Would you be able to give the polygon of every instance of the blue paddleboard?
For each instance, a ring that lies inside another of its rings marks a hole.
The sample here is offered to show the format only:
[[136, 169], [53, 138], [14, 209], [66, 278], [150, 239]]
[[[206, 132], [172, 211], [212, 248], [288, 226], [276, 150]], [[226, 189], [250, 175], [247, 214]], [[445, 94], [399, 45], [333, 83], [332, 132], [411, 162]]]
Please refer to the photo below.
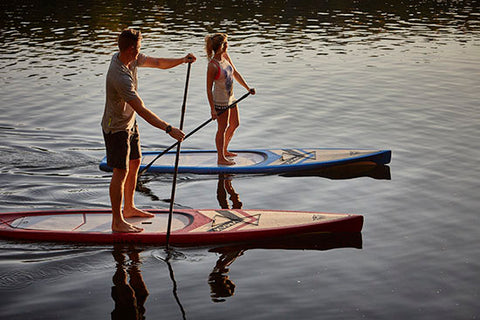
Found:
[[[181, 150], [178, 172], [183, 173], [209, 174], [228, 173], [234, 174], [267, 173], [283, 173], [306, 170], [313, 170], [343, 164], [359, 162], [372, 162], [381, 165], [388, 164], [391, 159], [391, 150], [343, 149], [317, 148], [296, 148], [294, 149], [267, 149], [231, 150], [239, 155], [232, 158], [237, 164], [228, 166], [217, 164], [217, 154], [215, 150]], [[174, 172], [176, 152], [171, 151], [158, 158], [147, 172], [164, 173]], [[149, 164], [160, 152], [143, 152], [140, 171]], [[100, 169], [104, 171], [112, 171], [104, 158], [100, 164]]]

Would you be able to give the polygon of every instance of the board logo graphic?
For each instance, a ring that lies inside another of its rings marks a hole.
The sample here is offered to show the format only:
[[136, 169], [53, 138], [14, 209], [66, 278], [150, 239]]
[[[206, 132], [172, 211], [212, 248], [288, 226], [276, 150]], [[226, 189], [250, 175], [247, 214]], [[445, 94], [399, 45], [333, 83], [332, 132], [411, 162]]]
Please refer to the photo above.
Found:
[[213, 217], [212, 226], [207, 232], [217, 232], [225, 230], [229, 228], [235, 227], [236, 228], [240, 228], [246, 225], [252, 225], [257, 226], [259, 225], [259, 221], [261, 214], [251, 215], [244, 213], [241, 216], [237, 210], [237, 212], [226, 210], [215, 210], [218, 214]]
[[282, 152], [281, 161], [285, 164], [289, 165], [297, 163], [303, 160], [311, 159], [316, 160], [316, 152], [314, 151], [305, 151], [301, 152], [293, 149], [283, 149]]

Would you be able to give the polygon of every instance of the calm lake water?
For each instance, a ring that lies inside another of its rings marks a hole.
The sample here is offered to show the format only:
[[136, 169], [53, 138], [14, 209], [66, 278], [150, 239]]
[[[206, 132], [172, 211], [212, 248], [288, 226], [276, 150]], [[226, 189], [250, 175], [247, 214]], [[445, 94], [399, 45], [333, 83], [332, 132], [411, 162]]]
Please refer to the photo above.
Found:
[[[231, 184], [246, 209], [260, 208], [355, 213], [365, 215], [363, 234], [350, 238], [329, 238], [312, 241], [262, 244], [240, 248], [180, 248], [167, 265], [163, 247], [123, 247], [21, 242], [0, 240], [0, 319], [133, 319], [134, 312], [151, 319], [480, 319], [480, 213], [478, 160], [480, 156], [480, 5], [479, 1], [139, 1], [134, 4], [109, 1], [59, 1], [3, 1], [0, 5], [0, 66], [3, 95], [0, 116], [0, 212], [30, 210], [109, 207], [108, 189], [110, 175], [97, 169], [104, 152], [100, 121], [103, 110], [105, 74], [112, 54], [116, 51], [115, 36], [125, 27], [139, 28], [144, 35], [143, 52], [151, 56], [177, 57], [193, 51], [198, 58], [191, 72], [185, 128], [188, 132], [210, 117], [205, 91], [206, 58], [202, 48], [205, 34], [218, 31], [229, 33], [230, 54], [245, 79], [258, 90], [240, 105], [242, 123], [232, 142], [232, 148], [297, 147], [326, 147], [392, 149], [391, 165], [373, 170], [322, 173], [316, 176], [244, 175], [231, 177]], [[186, 65], [168, 70], [140, 69], [140, 93], [148, 107], [172, 124], [179, 121], [186, 71]], [[225, 182], [214, 175], [181, 175], [177, 184], [176, 208], [217, 208], [229, 198], [216, 199]], [[143, 192], [137, 193], [136, 204], [143, 208], [168, 208], [172, 175], [147, 175]], [[173, 142], [165, 134], [139, 121], [144, 150], [162, 150]], [[214, 123], [182, 143], [183, 148], [213, 149]], [[236, 84], [238, 98], [244, 90]]]

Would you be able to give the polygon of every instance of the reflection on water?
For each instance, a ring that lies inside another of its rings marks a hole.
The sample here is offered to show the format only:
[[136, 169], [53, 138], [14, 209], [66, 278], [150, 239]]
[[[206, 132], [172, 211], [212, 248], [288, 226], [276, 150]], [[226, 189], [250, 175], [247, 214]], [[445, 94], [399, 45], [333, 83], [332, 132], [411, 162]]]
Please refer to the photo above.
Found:
[[113, 277], [113, 286], [111, 292], [112, 297], [115, 303], [115, 307], [111, 314], [111, 319], [144, 319], [145, 309], [144, 305], [149, 294], [141, 273], [140, 266], [141, 264], [139, 255], [142, 251], [132, 246], [125, 247], [122, 245], [115, 245], [112, 254], [116, 262], [116, 271]]
[[[157, 301], [161, 298], [157, 296], [151, 297], [148, 287], [154, 288], [153, 292], [159, 292], [158, 282], [151, 283], [151, 275], [156, 280], [159, 273], [168, 271], [158, 267], [157, 263], [147, 263], [150, 256], [140, 256], [145, 252], [153, 249], [160, 254], [152, 254], [156, 262], [161, 261], [167, 264], [171, 283], [164, 283], [166, 292], [170, 292], [175, 298], [176, 306], [170, 306], [174, 314], [178, 314], [180, 318], [187, 319], [188, 307], [193, 302], [186, 299], [193, 294], [179, 294], [182, 288], [191, 288], [189, 281], [196, 282], [188, 277], [175, 278], [174, 262], [180, 263], [198, 255], [203, 249], [182, 253], [174, 250], [167, 252], [163, 249], [145, 248], [134, 245], [117, 244], [112, 247], [80, 246], [54, 243], [4, 242], [5, 249], [0, 254], [3, 264], [8, 271], [0, 273], [0, 297], [11, 299], [11, 293], [24, 294], [19, 300], [30, 299], [29, 306], [33, 309], [0, 308], [0, 315], [5, 318], [51, 319], [66, 305], [71, 305], [73, 296], [82, 296], [87, 288], [93, 292], [108, 292], [107, 287], [103, 288], [98, 276], [102, 279], [111, 277], [112, 285], [110, 290], [111, 298], [95, 296], [81, 302], [78, 308], [82, 309], [91, 304], [97, 304], [112, 298], [114, 307], [108, 310], [112, 319], [144, 319], [148, 313], [148, 301]], [[208, 252], [220, 255], [211, 267], [211, 271], [200, 276], [210, 288], [210, 297], [213, 302], [224, 302], [228, 298], [234, 296], [235, 291], [241, 290], [229, 276], [236, 260], [254, 250], [304, 250], [321, 251], [345, 248], [362, 249], [362, 233], [340, 234], [312, 234], [299, 236], [285, 237], [264, 241], [209, 248]], [[43, 282], [50, 287], [54, 282], [59, 284], [39, 293], [33, 284]], [[256, 269], [268, 273], [270, 266], [265, 266], [260, 259]], [[76, 319], [73, 307], [64, 311]], [[51, 295], [49, 303], [38, 296], [47, 294]], [[144, 278], [142, 268], [147, 268], [149, 276]], [[91, 309], [103, 310], [102, 306], [96, 306]], [[91, 274], [98, 275], [91, 279]], [[62, 284], [69, 283], [67, 288]], [[199, 290], [203, 295], [205, 290]]]
[[[335, 180], [344, 180], [365, 177], [380, 180], [391, 180], [390, 166], [384, 165], [378, 165], [372, 162], [359, 162], [354, 163], [317, 169], [313, 170], [299, 171], [281, 174], [280, 176], [287, 177], [298, 177], [307, 176], [325, 178]], [[241, 179], [243, 175], [225, 174], [219, 174], [216, 192], [216, 198], [221, 209], [242, 209], [243, 205], [239, 194], [235, 189], [232, 182], [234, 178]], [[165, 174], [144, 174], [136, 187], [136, 191], [148, 197], [153, 201], [161, 201], [169, 203], [171, 199], [167, 198], [162, 199], [151, 189], [147, 185], [154, 180], [159, 179], [171, 184], [171, 175]], [[180, 179], [184, 179], [189, 180], [191, 176], [180, 176]], [[201, 177], [209, 179], [211, 175], [201, 175], [196, 177]], [[181, 204], [174, 204], [177, 206], [181, 207]]]
[[[120, 7], [116, 1], [73, 1], [65, 0], [56, 2], [25, 1], [20, 4], [14, 1], [5, 1], [1, 3], [2, 13], [1, 26], [5, 31], [0, 38], [5, 43], [10, 39], [17, 39], [17, 45], [27, 39], [39, 43], [41, 48], [46, 48], [54, 42], [66, 49], [77, 49], [79, 53], [109, 53], [104, 48], [112, 45], [113, 33], [127, 26], [138, 27], [146, 31], [173, 36], [173, 41], [181, 41], [185, 35], [194, 36], [221, 29], [229, 33], [234, 29], [244, 39], [252, 37], [260, 37], [265, 41], [279, 38], [308, 48], [311, 44], [297, 40], [335, 39], [338, 44], [343, 45], [350, 42], [360, 42], [360, 39], [371, 36], [370, 41], [378, 41], [388, 36], [388, 40], [405, 41], [407, 37], [414, 35], [425, 36], [424, 31], [434, 30], [440, 33], [459, 33], [467, 36], [470, 32], [479, 31], [479, 9], [475, 1], [369, 1], [368, 5], [354, 0], [338, 1], [302, 1], [302, 5], [290, 0], [253, 1], [188, 1], [180, 2], [172, 0], [155, 1], [151, 0], [137, 1], [135, 6]], [[94, 47], [78, 46], [84, 41], [95, 43]]]
[[[232, 185], [233, 175], [229, 174], [219, 174], [218, 178], [217, 193], [217, 199], [221, 208], [224, 209], [241, 209], [244, 204], [240, 201], [239, 194], [235, 190]], [[232, 204], [230, 207], [227, 197], [228, 195]]]
[[[284, 52], [288, 58], [309, 51], [316, 55], [343, 54], [359, 50], [389, 50], [410, 43], [416, 38], [423, 38], [426, 44], [434, 48], [443, 44], [445, 35], [454, 34], [453, 40], [463, 43], [471, 39], [472, 34], [480, 30], [480, 11], [475, 1], [370, 1], [366, 4], [358, 1], [302, 1], [302, 6], [295, 1], [232, 1], [137, 1], [135, 5], [123, 7], [114, 1], [77, 1], [65, 0], [56, 2], [34, 1], [2, 1], [0, 17], [0, 69], [26, 71], [28, 77], [47, 78], [51, 76], [45, 72], [55, 64], [56, 73], [67, 79], [84, 71], [98, 73], [93, 66], [105, 63], [109, 56], [115, 49], [115, 38], [119, 30], [129, 26], [141, 29], [145, 34], [145, 47], [162, 48], [170, 42], [185, 42], [184, 46], [202, 48], [205, 34], [219, 30], [233, 35], [231, 42], [241, 52], [250, 52], [260, 47], [262, 57], [268, 57]], [[15, 75], [3, 73], [1, 77], [5, 81], [12, 80]]]
[[[343, 248], [362, 249], [362, 233], [314, 233], [305, 235], [278, 238], [267, 240], [211, 248], [207, 251], [220, 254], [208, 277], [208, 282], [211, 300], [216, 303], [225, 302], [227, 298], [234, 296], [236, 288], [235, 284], [229, 277], [230, 268], [234, 262], [248, 251], [256, 249], [271, 250], [317, 250], [322, 251]], [[113, 319], [144, 319], [146, 314], [145, 305], [149, 293], [140, 268], [142, 264], [139, 255], [143, 251], [133, 245], [125, 245], [119, 244], [114, 246], [112, 253], [116, 263], [115, 273], [113, 277], [112, 297], [115, 303], [115, 307], [111, 314]], [[181, 281], [177, 283], [171, 260], [185, 259], [185, 255], [179, 251], [171, 250], [163, 250], [157, 258], [167, 264], [172, 288], [172, 293], [183, 319], [187, 319], [187, 312], [184, 306], [187, 302], [182, 300], [178, 293], [178, 286], [182, 287]]]
[[323, 168], [314, 170], [300, 171], [280, 174], [282, 175], [280, 176], [289, 177], [314, 176], [326, 178], [334, 180], [341, 180], [358, 178], [363, 177], [368, 177], [381, 180], [391, 180], [390, 166], [386, 165], [378, 165], [372, 162], [358, 162], [354, 163]]
[[213, 248], [208, 251], [219, 253], [220, 255], [208, 279], [211, 292], [211, 298], [213, 302], [225, 302], [227, 297], [231, 297], [235, 294], [236, 285], [230, 278], [228, 274], [230, 270], [229, 268], [235, 260], [245, 254], [246, 251], [256, 249], [298, 250], [328, 250], [342, 248], [351, 248], [362, 249], [362, 233], [314, 233], [298, 236], [286, 237], [265, 241], [247, 243], [243, 244]]
[[169, 260], [171, 258], [170, 257], [165, 260], [165, 261], [167, 264], [169, 271], [170, 278], [172, 282], [172, 286], [173, 286], [172, 292], [181, 312], [183, 320], [184, 319], [186, 319], [186, 312], [184, 308], [178, 295], [177, 288], [178, 288], [174, 273], [173, 268]]
[[235, 285], [229, 278], [228, 274], [229, 270], [228, 266], [229, 266], [239, 257], [243, 254], [244, 250], [233, 250], [231, 251], [221, 252], [221, 254], [217, 261], [215, 266], [209, 276], [208, 281], [210, 286], [211, 294], [211, 298], [213, 302], [222, 302], [227, 301], [223, 298], [227, 298], [233, 296], [235, 291]]

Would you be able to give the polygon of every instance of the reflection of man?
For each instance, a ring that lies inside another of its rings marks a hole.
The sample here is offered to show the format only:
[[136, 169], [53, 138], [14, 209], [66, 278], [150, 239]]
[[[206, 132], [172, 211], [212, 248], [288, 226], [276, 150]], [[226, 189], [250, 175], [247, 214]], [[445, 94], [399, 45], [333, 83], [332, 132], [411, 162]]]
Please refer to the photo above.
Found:
[[222, 209], [230, 209], [229, 204], [227, 198], [227, 192], [230, 196], [230, 200], [232, 201], [232, 209], [241, 209], [243, 205], [239, 198], [239, 194], [235, 191], [232, 185], [232, 175], [226, 174], [219, 174], [218, 184], [217, 189], [217, 199]]
[[211, 298], [213, 302], [223, 302], [226, 300], [224, 298], [230, 297], [234, 295], [235, 285], [229, 278], [228, 275], [229, 270], [227, 267], [235, 261], [235, 259], [243, 254], [244, 250], [236, 250], [232, 251], [219, 249], [220, 252], [224, 251], [223, 252], [217, 262], [211, 273], [210, 273], [208, 282], [210, 286], [211, 292]]
[[[113, 277], [113, 286], [111, 291], [112, 297], [115, 303], [115, 308], [111, 314], [111, 319], [142, 319], [145, 312], [144, 304], [149, 294], [138, 267], [140, 263], [139, 254], [140, 251], [132, 247], [127, 249], [121, 245], [116, 245], [112, 254], [116, 262], [116, 271]], [[127, 267], [127, 263], [125, 254], [128, 254], [130, 261]], [[128, 277], [126, 269], [127, 268], [130, 281], [126, 281]]]

